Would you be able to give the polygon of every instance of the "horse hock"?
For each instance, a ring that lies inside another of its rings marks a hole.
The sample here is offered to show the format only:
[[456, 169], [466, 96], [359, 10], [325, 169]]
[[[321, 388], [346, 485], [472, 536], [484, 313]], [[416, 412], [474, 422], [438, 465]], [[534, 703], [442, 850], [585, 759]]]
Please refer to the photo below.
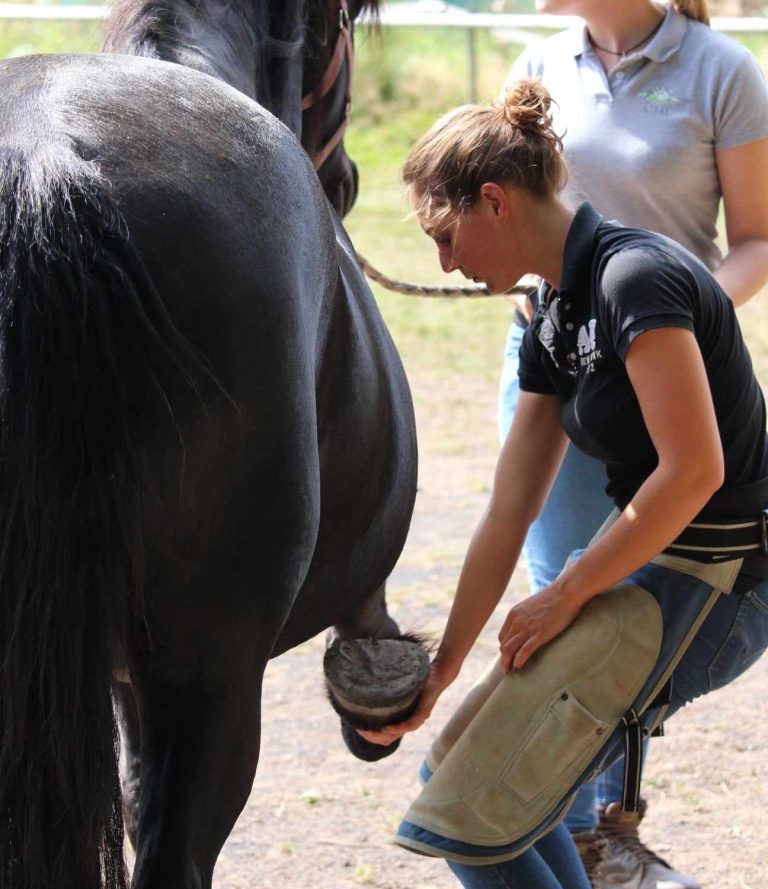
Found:
[[330, 701], [341, 718], [343, 737], [348, 748], [356, 757], [368, 761], [377, 760], [393, 753], [399, 745], [399, 741], [387, 746], [370, 744], [357, 733], [356, 729], [374, 730], [403, 720], [409, 717], [415, 709], [418, 697], [429, 675], [430, 659], [426, 647], [417, 639], [407, 636], [394, 639], [371, 639], [335, 640], [324, 655], [324, 670]]

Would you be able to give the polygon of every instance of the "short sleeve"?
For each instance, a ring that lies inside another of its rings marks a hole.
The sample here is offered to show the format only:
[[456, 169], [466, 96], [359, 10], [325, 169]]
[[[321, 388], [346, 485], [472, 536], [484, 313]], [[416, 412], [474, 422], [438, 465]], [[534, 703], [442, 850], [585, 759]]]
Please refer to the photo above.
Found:
[[541, 358], [541, 346], [536, 335], [540, 325], [540, 316], [535, 316], [533, 322], [526, 328], [520, 348], [518, 373], [521, 390], [538, 394], [558, 394], [544, 368]]
[[635, 338], [648, 330], [672, 327], [684, 328], [694, 333], [697, 313], [697, 285], [691, 271], [661, 247], [642, 246], [624, 249], [616, 253], [607, 261], [602, 273], [599, 306], [601, 324], [615, 353], [624, 361], [629, 347]]
[[739, 51], [729, 64], [715, 96], [715, 121], [714, 142], [716, 151], [739, 146], [768, 136], [768, 89], [764, 75], [755, 58], [741, 47], [735, 47]]

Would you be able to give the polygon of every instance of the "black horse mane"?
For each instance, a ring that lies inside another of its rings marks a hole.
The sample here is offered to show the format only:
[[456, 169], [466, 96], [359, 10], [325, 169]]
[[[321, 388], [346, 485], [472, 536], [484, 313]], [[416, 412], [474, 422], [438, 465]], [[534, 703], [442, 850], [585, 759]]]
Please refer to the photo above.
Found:
[[[182, 62], [196, 48], [224, 71], [236, 51], [244, 49], [254, 58], [261, 60], [261, 69], [265, 72], [270, 61], [304, 52], [306, 63], [305, 83], [310, 90], [321, 78], [333, 52], [339, 17], [339, 0], [300, 0], [290, 4], [285, 0], [266, 0], [262, 3], [245, 0], [116, 0], [110, 13], [105, 33], [104, 50]], [[351, 0], [350, 14], [354, 18], [364, 11], [376, 19], [381, 0]], [[215, 39], [216, 46], [195, 46], [204, 25], [216, 23], [208, 32], [208, 39]], [[263, 83], [256, 86], [256, 97], [266, 105], [269, 101], [267, 80], [263, 77]]]
[[[338, 30], [339, 12], [339, 0], [308, 0], [306, 33], [304, 89], [305, 94], [311, 92], [320, 83], [333, 55]], [[323, 140], [321, 135], [324, 122], [323, 110], [320, 104], [314, 104], [304, 115], [302, 142], [311, 156]], [[380, 10], [380, 0], [367, 0], [359, 4], [352, 0], [350, 15], [355, 19], [365, 11], [376, 23]]]

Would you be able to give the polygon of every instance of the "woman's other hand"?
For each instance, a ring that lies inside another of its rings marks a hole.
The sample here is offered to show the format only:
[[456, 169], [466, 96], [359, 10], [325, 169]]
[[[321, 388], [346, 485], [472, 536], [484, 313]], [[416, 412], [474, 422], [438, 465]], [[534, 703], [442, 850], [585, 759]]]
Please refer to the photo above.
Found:
[[553, 584], [526, 599], [510, 610], [499, 634], [502, 669], [508, 672], [512, 669], [521, 669], [529, 659], [537, 650], [563, 632], [574, 620], [580, 611], [583, 604], [573, 597], [562, 592]]

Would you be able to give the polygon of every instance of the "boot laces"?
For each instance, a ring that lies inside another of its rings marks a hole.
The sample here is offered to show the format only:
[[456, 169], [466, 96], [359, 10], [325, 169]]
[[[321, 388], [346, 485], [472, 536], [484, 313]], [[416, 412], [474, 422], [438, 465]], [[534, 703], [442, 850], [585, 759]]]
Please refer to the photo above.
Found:
[[579, 835], [574, 837], [580, 857], [592, 889], [600, 889], [600, 882], [602, 874], [602, 868], [608, 843], [605, 838], [590, 834], [589, 836]]
[[639, 825], [645, 815], [646, 805], [645, 800], [641, 800], [638, 812], [633, 815], [628, 813], [622, 813], [616, 804], [612, 804], [600, 812], [600, 822], [597, 829], [600, 835], [607, 840], [612, 857], [630, 858], [641, 864], [658, 864], [671, 870], [670, 865], [663, 859], [644, 844], [639, 836]]
[[636, 833], [632, 834], [624, 834], [618, 833], [610, 837], [611, 850], [615, 855], [623, 857], [630, 857], [643, 864], [658, 864], [671, 870], [671, 866], [663, 859], [644, 844]]

